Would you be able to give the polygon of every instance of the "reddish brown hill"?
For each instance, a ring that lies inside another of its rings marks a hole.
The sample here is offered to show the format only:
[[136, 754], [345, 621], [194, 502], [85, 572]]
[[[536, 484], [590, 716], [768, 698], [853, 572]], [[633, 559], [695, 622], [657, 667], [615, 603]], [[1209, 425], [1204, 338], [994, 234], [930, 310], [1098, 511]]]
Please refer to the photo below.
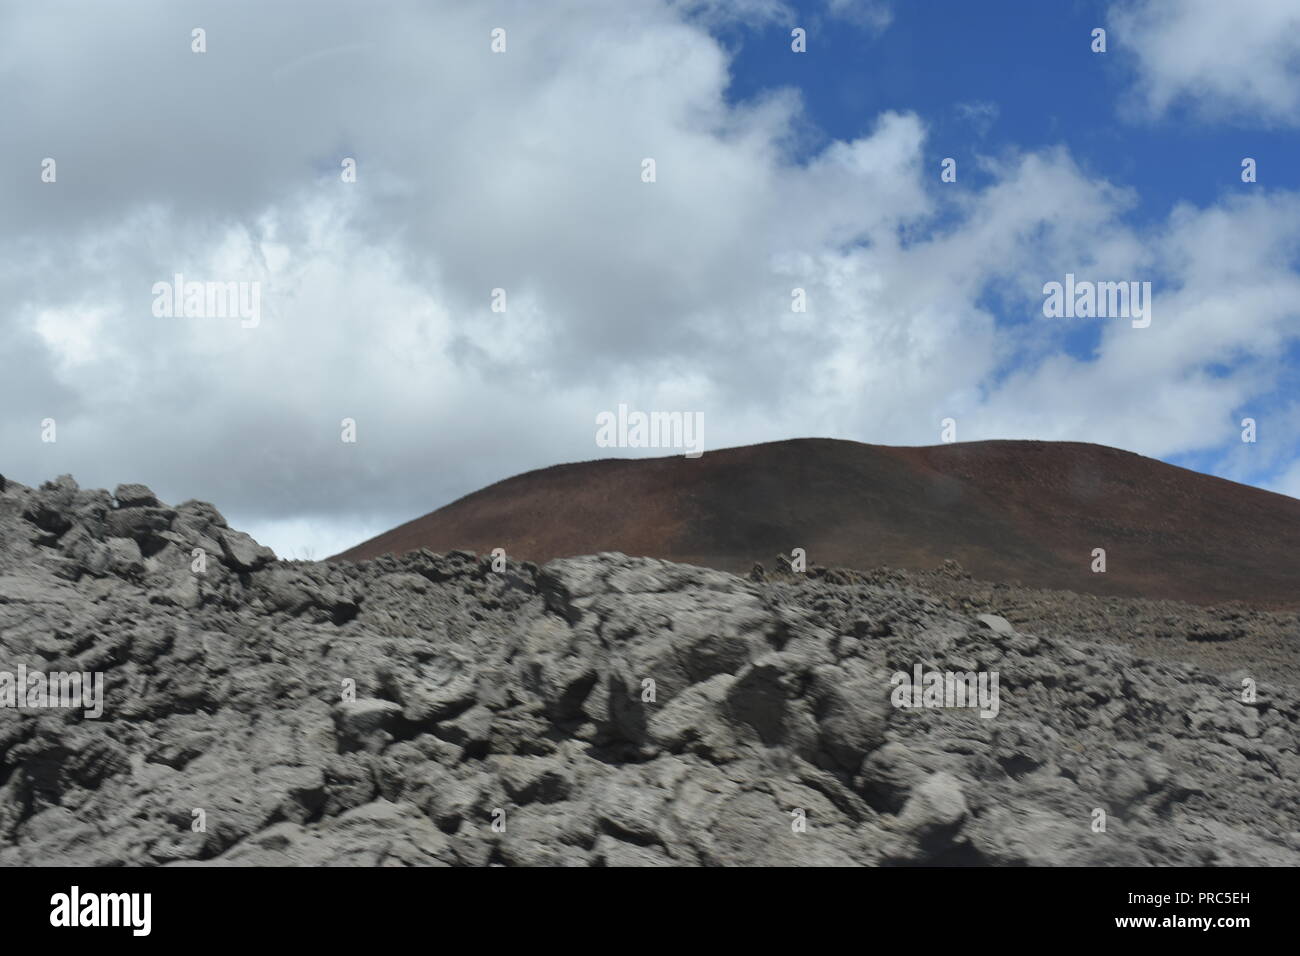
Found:
[[[979, 578], [1095, 593], [1173, 598], [1205, 604], [1238, 599], [1262, 605], [1300, 606], [1300, 500], [1190, 471], [1110, 447], [1076, 443], [996, 441], [921, 447], [889, 447], [826, 439], [802, 439], [707, 452], [700, 458], [610, 459], [550, 467], [501, 481], [344, 552], [337, 559], [358, 560], [425, 547], [440, 551], [462, 548], [483, 553], [502, 546], [511, 557], [541, 562], [559, 556], [608, 551], [645, 555], [741, 572], [801, 546], [811, 564], [867, 569], [883, 565], [925, 569], [952, 557]], [[1091, 552], [1099, 546], [1107, 551], [1107, 573], [1091, 573]]]

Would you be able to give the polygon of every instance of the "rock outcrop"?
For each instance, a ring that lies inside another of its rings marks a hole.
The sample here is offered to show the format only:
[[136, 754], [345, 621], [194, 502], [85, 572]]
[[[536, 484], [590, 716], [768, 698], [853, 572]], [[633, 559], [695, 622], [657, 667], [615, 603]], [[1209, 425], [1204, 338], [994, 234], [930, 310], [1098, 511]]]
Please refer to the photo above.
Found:
[[[1029, 627], [987, 606], [965, 607], [903, 575], [757, 573], [752, 577], [609, 553], [535, 565], [424, 551], [360, 563], [281, 562], [201, 501], [168, 507], [140, 484], [88, 492], [66, 477], [33, 490], [9, 480], [0, 491], [0, 704], [6, 673], [103, 675], [102, 715], [74, 706], [0, 706], [0, 865], [916, 865], [1300, 865], [1300, 703], [1284, 668], [1248, 675], [1135, 652], [1094, 621], [1088, 634]], [[905, 694], [898, 675], [956, 675], [971, 699]], [[1160, 608], [1177, 631], [1177, 605]]]

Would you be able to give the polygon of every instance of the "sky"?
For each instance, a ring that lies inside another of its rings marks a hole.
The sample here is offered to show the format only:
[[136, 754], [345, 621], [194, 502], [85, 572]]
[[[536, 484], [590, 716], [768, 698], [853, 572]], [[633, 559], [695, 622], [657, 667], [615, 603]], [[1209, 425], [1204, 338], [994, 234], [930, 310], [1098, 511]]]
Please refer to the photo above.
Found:
[[[672, 451], [597, 445], [597, 417], [618, 408], [702, 415], [704, 450], [812, 435], [900, 445], [938, 444], [950, 419], [957, 438], [1095, 441], [1300, 498], [1300, 6], [1293, 0], [968, 1], [964, 0], [656, 0], [439, 3], [137, 0], [128, 6], [53, 1], [0, 6], [0, 470], [29, 485], [71, 472], [85, 488], [143, 481], [165, 500], [205, 499], [283, 557], [323, 557], [510, 475], [562, 462]], [[1044, 286], [1066, 278], [1152, 284], [1151, 319], [1044, 316]], [[184, 282], [245, 283], [256, 313], [160, 307], [158, 288], [180, 274]], [[1242, 182], [1242, 159], [1255, 159], [1256, 182]]]

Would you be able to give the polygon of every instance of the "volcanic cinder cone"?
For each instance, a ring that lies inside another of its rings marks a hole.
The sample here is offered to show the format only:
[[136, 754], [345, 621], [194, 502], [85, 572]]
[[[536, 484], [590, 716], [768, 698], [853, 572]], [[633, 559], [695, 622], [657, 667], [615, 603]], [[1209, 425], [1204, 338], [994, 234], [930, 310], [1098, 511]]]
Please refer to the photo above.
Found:
[[[501, 481], [337, 555], [351, 561], [426, 547], [438, 552], [459, 548], [483, 552], [502, 547], [512, 558], [542, 562], [557, 557], [617, 551], [740, 572], [799, 547], [810, 564], [868, 569], [879, 565], [926, 569], [953, 558], [978, 577], [1048, 588], [1212, 603], [1235, 600], [1279, 608], [1300, 605], [1300, 501], [1105, 446], [1067, 442], [995, 441], [925, 447], [889, 447], [826, 439], [801, 439], [707, 452], [700, 458], [610, 459], [551, 467]], [[1093, 550], [1105, 549], [1106, 573], [1093, 572]]]

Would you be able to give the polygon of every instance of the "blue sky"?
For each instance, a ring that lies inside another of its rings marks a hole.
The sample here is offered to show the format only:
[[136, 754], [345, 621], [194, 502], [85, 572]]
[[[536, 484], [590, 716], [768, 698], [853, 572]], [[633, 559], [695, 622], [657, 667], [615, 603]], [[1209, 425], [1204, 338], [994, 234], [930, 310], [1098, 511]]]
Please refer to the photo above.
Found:
[[[962, 161], [976, 151], [996, 153], [1001, 146], [1035, 150], [1063, 143], [1088, 172], [1137, 189], [1136, 222], [1165, 216], [1176, 202], [1210, 203], [1226, 191], [1242, 190], [1239, 164], [1244, 154], [1258, 159], [1263, 184], [1288, 189], [1300, 187], [1300, 129], [1259, 124], [1253, 117], [1210, 122], [1185, 106], [1155, 120], [1136, 122], [1120, 119], [1134, 81], [1133, 57], [1121, 46], [1099, 55], [1090, 51], [1092, 28], [1109, 26], [1108, 3], [1010, 0], [981, 4], [925, 0], [892, 5], [892, 21], [883, 32], [851, 20], [827, 20], [819, 3], [791, 3], [794, 24], [820, 24], [809, 39], [817, 55], [773, 57], [769, 50], [789, 45], [789, 27], [783, 22], [732, 24], [716, 30], [720, 40], [735, 52], [729, 98], [737, 103], [778, 87], [795, 87], [803, 96], [808, 120], [818, 129], [818, 147], [828, 138], [851, 139], [867, 132], [879, 112], [910, 109], [922, 115], [933, 131], [926, 158], [936, 164], [947, 155]], [[994, 109], [983, 132], [979, 107]]]
[[[1084, 0], [1055, 3], [1015, 0], [989, 4], [926, 2], [888, 4], [888, 26], [829, 16], [822, 2], [792, 2], [778, 18], [712, 25], [715, 34], [733, 55], [729, 100], [740, 105], [785, 87], [799, 90], [807, 123], [795, 154], [806, 161], [832, 139], [851, 140], [868, 132], [882, 111], [910, 111], [921, 115], [930, 131], [924, 162], [935, 169], [949, 155], [958, 161], [963, 188], [986, 186], [992, 177], [972, 159], [1004, 152], [1064, 147], [1087, 174], [1132, 189], [1133, 203], [1123, 220], [1137, 230], [1158, 228], [1178, 203], [1211, 206], [1229, 194], [1300, 188], [1300, 128], [1249, 111], [1209, 117], [1189, 98], [1157, 116], [1144, 115], [1134, 102], [1136, 60], [1117, 35], [1110, 11], [1124, 5]], [[1230, 458], [1221, 447], [1164, 455], [1170, 463], [1268, 486], [1300, 457], [1300, 444], [1287, 434], [1288, 450], [1258, 466]], [[1300, 395], [1300, 346], [1294, 340], [1284, 351], [1278, 382], [1238, 409], [1242, 417], [1266, 411], [1292, 415], [1288, 402]], [[1074, 330], [1061, 341], [1063, 351], [1085, 360], [1096, 347], [1102, 329], [1094, 325]], [[980, 301], [1005, 323], [1023, 321], [1025, 314], [991, 288]], [[807, 29], [810, 54], [773, 57], [772, 50], [788, 47], [793, 25]], [[1259, 182], [1243, 184], [1240, 174], [1243, 156], [1256, 159]], [[1210, 374], [1225, 374], [1231, 367], [1231, 355], [1205, 363]], [[1107, 29], [1107, 52], [1092, 51], [1092, 30]], [[931, 178], [927, 185], [940, 202], [952, 186]], [[1300, 246], [1292, 246], [1291, 268], [1300, 272]], [[1297, 494], [1300, 484], [1287, 484], [1285, 491]]]

